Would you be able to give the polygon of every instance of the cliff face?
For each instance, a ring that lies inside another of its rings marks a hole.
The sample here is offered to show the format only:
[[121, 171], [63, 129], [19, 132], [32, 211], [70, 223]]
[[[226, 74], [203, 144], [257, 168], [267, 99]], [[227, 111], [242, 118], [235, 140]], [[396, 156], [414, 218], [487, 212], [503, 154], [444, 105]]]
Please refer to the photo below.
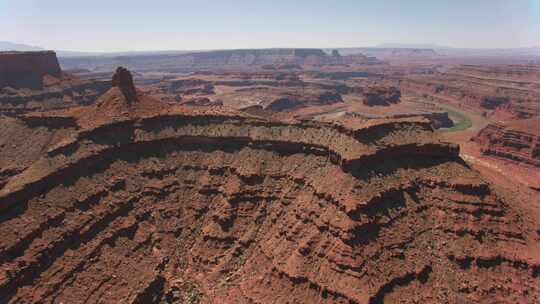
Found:
[[375, 64], [380, 62], [361, 55], [351, 56], [345, 56], [339, 59], [329, 55], [320, 49], [242, 49], [238, 50], [224, 50], [161, 55], [107, 57], [78, 57], [60, 58], [63, 67], [67, 69], [81, 68], [90, 69], [105, 69], [110, 70], [119, 65], [123, 65], [135, 70], [155, 70], [177, 72], [186, 72], [206, 70], [227, 69], [231, 70], [261, 68], [298, 68], [314, 66], [331, 65], [341, 63], [347, 64], [360, 63], [364, 64], [369, 63]]
[[[418, 112], [416, 113], [406, 113], [389, 115], [385, 115], [384, 118], [389, 119], [398, 119], [418, 117], [422, 117], [430, 121], [434, 129], [446, 128], [450, 128], [454, 125], [453, 121], [449, 118], [448, 112]], [[364, 114], [352, 113], [347, 113], [346, 115], [354, 117], [359, 117], [365, 119], [372, 119], [375, 117], [371, 117]]]
[[4, 95], [0, 90], [0, 114], [11, 116], [15, 116], [34, 111], [40, 111], [66, 108], [78, 105], [88, 105], [94, 103], [97, 98], [111, 87], [110, 81], [72, 81], [66, 80], [61, 85], [45, 88], [44, 90], [28, 91], [14, 91]]
[[[540, 298], [539, 280], [540, 258], [529, 253], [538, 248], [537, 233], [529, 219], [513, 204], [509, 204], [458, 158], [458, 147], [438, 140], [427, 121], [410, 119], [376, 120], [351, 126], [310, 122], [286, 123], [261, 119], [235, 112], [164, 105], [140, 93], [130, 102], [120, 87], [112, 87], [95, 106], [59, 112], [27, 115], [20, 119], [1, 120], [0, 162], [17, 165], [2, 170], [0, 192], [0, 303], [64, 302], [151, 303], [171, 302], [188, 303], [315, 303], [451, 302], [481, 302], [486, 299], [536, 303]], [[33, 149], [17, 142], [7, 145], [2, 141], [17, 134], [34, 134]], [[43, 127], [52, 118], [58, 123]]]
[[57, 109], [80, 105], [88, 105], [109, 89], [111, 85], [109, 81], [94, 81], [78, 79], [68, 74], [63, 73], [59, 67], [56, 53], [49, 51], [41, 52], [0, 52], [0, 114], [11, 115], [18, 115], [33, 111]]
[[0, 52], [0, 88], [9, 87], [16, 89], [26, 88], [35, 89], [41, 89], [43, 86], [43, 77], [47, 75], [54, 77], [61, 77], [61, 70], [55, 53], [51, 51], [45, 51], [41, 52]]
[[[481, 145], [481, 150], [483, 154], [505, 158], [529, 164], [540, 167], [540, 134], [536, 133], [537, 134], [522, 131], [503, 124], [489, 124], [472, 139]], [[530, 122], [531, 126], [528, 126], [530, 130], [540, 130], [540, 121], [537, 119]]]

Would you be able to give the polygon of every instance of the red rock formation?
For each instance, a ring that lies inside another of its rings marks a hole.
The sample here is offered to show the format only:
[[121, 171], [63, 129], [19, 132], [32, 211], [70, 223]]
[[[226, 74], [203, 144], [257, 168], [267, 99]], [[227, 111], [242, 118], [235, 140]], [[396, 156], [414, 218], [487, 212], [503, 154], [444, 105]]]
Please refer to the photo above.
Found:
[[429, 120], [434, 129], [446, 128], [450, 128], [454, 126], [454, 122], [450, 118], [447, 112], [427, 112], [405, 113], [385, 115], [379, 116], [367, 115], [363, 113], [347, 112], [343, 115], [346, 117], [351, 117], [363, 119], [379, 119], [383, 118], [388, 119], [399, 119], [408, 118], [421, 117]]
[[294, 94], [286, 93], [281, 95], [277, 98], [263, 105], [263, 109], [275, 112], [287, 111], [293, 109], [310, 106], [316, 105], [327, 105], [337, 103], [343, 103], [343, 100], [340, 94], [333, 92], [324, 91], [322, 92], [304, 92], [304, 94]]
[[187, 95], [202, 94], [208, 94], [206, 95], [214, 94], [214, 86], [211, 82], [199, 79], [193, 78], [186, 78], [188, 79], [173, 80], [167, 83], [163, 87], [166, 91], [171, 93], [178, 94], [183, 96]]
[[39, 89], [43, 88], [43, 78], [47, 75], [58, 78], [61, 77], [61, 70], [55, 53], [51, 51], [44, 51], [42, 52], [0, 52], [0, 88], [7, 87], [18, 89], [24, 88]]
[[87, 105], [92, 103], [102, 94], [110, 88], [110, 81], [92, 81], [79, 79], [61, 71], [56, 56], [54, 52], [0, 52], [0, 114], [9, 115], [18, 115], [34, 111], [60, 109], [80, 105]]
[[213, 101], [208, 98], [204, 97], [199, 97], [195, 98], [192, 98], [185, 101], [182, 101], [181, 104], [187, 106], [221, 106], [224, 104], [220, 101]]
[[499, 115], [505, 111], [508, 117], [519, 119], [530, 118], [540, 115], [540, 109], [538, 105], [538, 93], [540, 88], [538, 84], [538, 76], [540, 72], [540, 66], [502, 65], [464, 65], [454, 66], [440, 73], [422, 74], [406, 74], [400, 81], [400, 88], [407, 92], [429, 96], [464, 107], [474, 108], [486, 111], [495, 111]]
[[540, 167], [540, 133], [540, 121], [536, 119], [520, 122], [520, 124], [527, 126], [526, 130], [537, 130], [536, 134], [520, 130], [524, 128], [516, 128], [511, 125], [497, 124], [496, 123], [490, 124], [480, 131], [473, 139], [481, 145], [481, 150], [483, 154], [505, 158], [529, 164]]
[[388, 106], [392, 104], [400, 103], [401, 91], [395, 87], [371, 87], [363, 91], [364, 100], [363, 103], [369, 106]]
[[[52, 113], [40, 113], [44, 117], [73, 117], [78, 126], [44, 128], [15, 119], [0, 119], [3, 135], [32, 134], [34, 148], [5, 143], [5, 136], [0, 136], [0, 168], [8, 160], [18, 166], [0, 171], [2, 185], [0, 189], [0, 303], [64, 302], [151, 303], [169, 302], [194, 303], [344, 303], [423, 302], [454, 303], [494, 301], [535, 303], [540, 299], [540, 265], [538, 233], [534, 221], [517, 205], [497, 193], [458, 158], [458, 146], [439, 142], [428, 121], [409, 119], [368, 121], [349, 126], [311, 122], [286, 123], [255, 118], [245, 114], [212, 109], [165, 106], [137, 91], [137, 102], [126, 104], [118, 87], [113, 87], [96, 106]], [[103, 107], [114, 109], [118, 114], [107, 114]], [[124, 105], [116, 109], [109, 105]]]
[[122, 67], [118, 67], [115, 73], [112, 78], [112, 87], [118, 87], [123, 93], [128, 102], [132, 102], [136, 101], [136, 92], [131, 73], [126, 69]]
[[480, 106], [486, 109], [488, 109], [492, 110], [500, 106], [508, 104], [511, 100], [507, 97], [497, 96], [485, 96], [480, 103]]

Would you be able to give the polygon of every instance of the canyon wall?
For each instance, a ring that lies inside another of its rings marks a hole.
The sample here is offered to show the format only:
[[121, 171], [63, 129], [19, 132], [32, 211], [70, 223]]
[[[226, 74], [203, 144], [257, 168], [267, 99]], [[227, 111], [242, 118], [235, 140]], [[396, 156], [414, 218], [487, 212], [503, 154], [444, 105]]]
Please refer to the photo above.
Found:
[[525, 66], [521, 65], [457, 65], [440, 72], [425, 75], [415, 74], [407, 75], [399, 80], [400, 86], [405, 92], [426, 96], [431, 96], [438, 99], [461, 106], [485, 111], [488, 116], [495, 111], [496, 115], [503, 111], [508, 118], [525, 119], [540, 115], [540, 107], [538, 106], [540, 87], [537, 76], [540, 72], [540, 66], [536, 65]]
[[[431, 135], [429, 125], [412, 121], [381, 122], [355, 129], [316, 123], [284, 124], [235, 115], [225, 115], [208, 111], [176, 112], [170, 109], [169, 114], [127, 120], [75, 131], [64, 140], [44, 144], [46, 153], [23, 168], [10, 171], [0, 194], [2, 240], [0, 254], [4, 275], [0, 283], [1, 300], [6, 303], [31, 303], [47, 299], [63, 301], [154, 303], [196, 299], [195, 303], [229, 303], [287, 301], [322, 303], [380, 303], [401, 299], [426, 300], [432, 298], [453, 303], [482, 301], [485, 297], [529, 301], [537, 299], [540, 264], [522, 249], [531, 242], [531, 231], [519, 212], [507, 206], [495, 193], [459, 160], [457, 147], [438, 143]], [[61, 128], [60, 124], [48, 132], [70, 129], [70, 123]], [[41, 128], [36, 121], [21, 128]], [[517, 285], [510, 285], [504, 280], [509, 277]], [[504, 279], [494, 274], [506, 272]], [[525, 287], [530, 293], [519, 293]]]
[[47, 75], [54, 77], [61, 77], [61, 70], [55, 53], [51, 51], [44, 51], [40, 52], [0, 52], [0, 88], [9, 87], [16, 89], [26, 88], [35, 89], [41, 89], [43, 86], [43, 77]]
[[[486, 126], [472, 139], [480, 144], [482, 153], [488, 155], [500, 157], [529, 164], [540, 167], [540, 135], [513, 128], [507, 125], [493, 123]], [[533, 125], [531, 128], [537, 130], [540, 128], [540, 123], [536, 122], [536, 129]]]
[[337, 57], [331, 56], [320, 49], [240, 49], [238, 50], [224, 50], [191, 52], [176, 54], [162, 54], [107, 57], [72, 57], [60, 58], [61, 65], [66, 69], [112, 70], [116, 66], [121, 65], [126, 66], [133, 70], [144, 71], [155, 70], [173, 72], [185, 72], [206, 70], [266, 68], [289, 68], [296, 69], [305, 66], [315, 66], [341, 64], [367, 63], [376, 64], [380, 62], [361, 55]]
[[58, 109], [81, 105], [87, 105], [92, 103], [102, 94], [110, 88], [110, 81], [103, 81], [83, 80], [61, 71], [55, 52], [49, 51], [41, 51], [39, 52], [0, 52], [0, 114], [14, 116], [33, 111], [40, 111]]

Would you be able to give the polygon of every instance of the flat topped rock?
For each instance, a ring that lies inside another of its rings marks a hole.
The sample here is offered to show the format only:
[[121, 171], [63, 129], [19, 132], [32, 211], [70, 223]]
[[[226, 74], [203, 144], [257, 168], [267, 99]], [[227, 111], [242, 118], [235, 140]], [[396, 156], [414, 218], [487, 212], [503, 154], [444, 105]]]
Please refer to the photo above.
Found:
[[0, 89], [6, 87], [10, 87], [14, 89], [20, 89], [43, 90], [44, 84], [43, 78], [47, 75], [53, 77], [58, 78], [62, 77], [62, 72], [55, 53], [50, 51], [36, 52], [11, 52], [0, 52]]

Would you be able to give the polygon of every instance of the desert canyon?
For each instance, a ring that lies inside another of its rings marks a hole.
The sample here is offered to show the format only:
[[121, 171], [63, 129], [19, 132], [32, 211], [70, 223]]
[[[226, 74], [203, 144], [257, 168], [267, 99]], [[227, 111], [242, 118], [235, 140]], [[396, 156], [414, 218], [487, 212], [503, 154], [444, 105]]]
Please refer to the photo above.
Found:
[[251, 49], [115, 56], [74, 56], [57, 58], [55, 52], [0, 52], [0, 266], [0, 303], [540, 303], [540, 64], [522, 59], [447, 56], [430, 49]]

